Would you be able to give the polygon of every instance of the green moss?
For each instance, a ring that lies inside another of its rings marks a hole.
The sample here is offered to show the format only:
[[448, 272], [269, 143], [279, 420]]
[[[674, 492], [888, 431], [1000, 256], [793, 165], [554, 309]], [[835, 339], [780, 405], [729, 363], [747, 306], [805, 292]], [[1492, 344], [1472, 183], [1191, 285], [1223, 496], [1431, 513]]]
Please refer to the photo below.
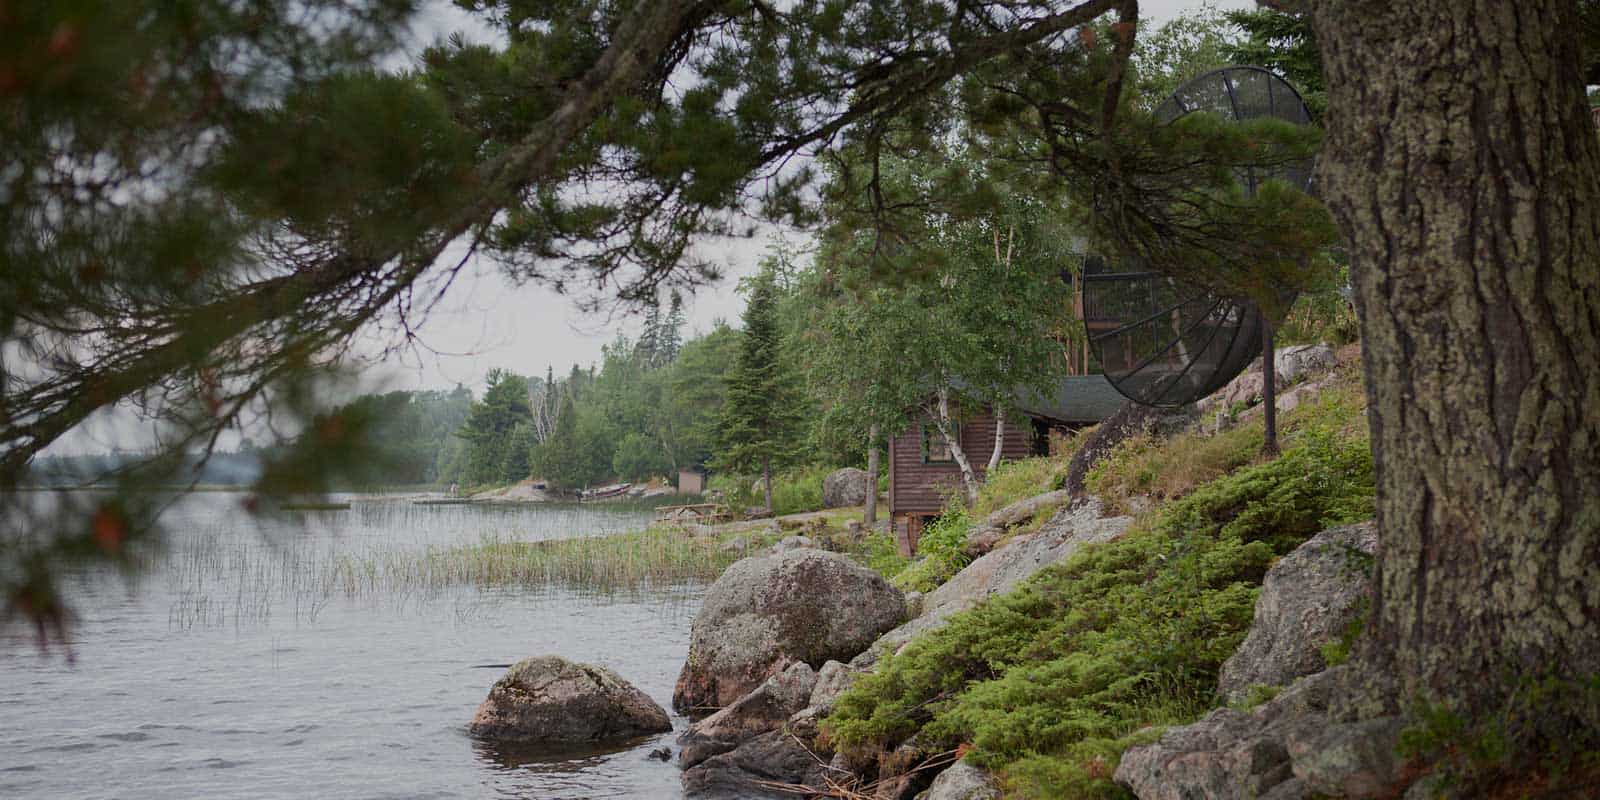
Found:
[[[1548, 788], [1570, 784], [1569, 774], [1600, 774], [1600, 730], [1594, 723], [1600, 716], [1600, 674], [1574, 678], [1551, 674], [1540, 676], [1502, 676], [1501, 684], [1511, 688], [1501, 706], [1471, 715], [1442, 704], [1419, 698], [1408, 711], [1410, 723], [1401, 733], [1398, 750], [1407, 759], [1432, 768], [1432, 785], [1440, 796], [1514, 795], [1506, 788], [1524, 784], [1529, 796], [1533, 795], [1532, 786], [1548, 781]], [[1552, 789], [1550, 796], [1562, 793]]]
[[1086, 549], [1067, 562], [1047, 568], [1016, 590], [954, 617], [947, 626], [913, 641], [842, 695], [824, 728], [832, 741], [847, 748], [891, 747], [915, 734], [925, 747], [941, 749], [970, 744], [969, 760], [1001, 772], [1020, 797], [1125, 797], [1110, 780], [1120, 754], [1141, 728], [1192, 721], [1213, 704], [1217, 672], [1248, 631], [1260, 582], [1271, 562], [1323, 528], [1368, 518], [1373, 510], [1372, 462], [1367, 438], [1306, 424], [1285, 439], [1286, 451], [1279, 460], [1237, 470], [1144, 517], [1122, 539]]
[[1357, 615], [1345, 625], [1337, 639], [1327, 642], [1318, 649], [1325, 664], [1330, 667], [1340, 665], [1347, 661], [1354, 645], [1366, 625], [1370, 608], [1370, 599], [1363, 597], [1357, 603]]

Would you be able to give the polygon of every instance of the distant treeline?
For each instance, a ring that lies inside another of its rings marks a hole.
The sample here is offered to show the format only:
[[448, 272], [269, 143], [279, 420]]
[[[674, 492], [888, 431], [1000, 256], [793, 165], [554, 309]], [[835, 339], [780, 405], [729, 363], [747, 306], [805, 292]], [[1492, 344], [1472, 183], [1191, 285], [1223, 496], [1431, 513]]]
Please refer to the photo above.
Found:
[[679, 468], [707, 464], [716, 449], [718, 415], [723, 403], [724, 381], [740, 334], [723, 324], [687, 342], [681, 341], [682, 311], [676, 302], [667, 313], [651, 312], [638, 339], [621, 336], [604, 347], [601, 364], [584, 369], [574, 364], [566, 374], [527, 377], [500, 370], [491, 371], [483, 397], [472, 405], [443, 453], [443, 480], [469, 486], [514, 482], [536, 475], [558, 488], [584, 488], [617, 479], [635, 481], [674, 474]]

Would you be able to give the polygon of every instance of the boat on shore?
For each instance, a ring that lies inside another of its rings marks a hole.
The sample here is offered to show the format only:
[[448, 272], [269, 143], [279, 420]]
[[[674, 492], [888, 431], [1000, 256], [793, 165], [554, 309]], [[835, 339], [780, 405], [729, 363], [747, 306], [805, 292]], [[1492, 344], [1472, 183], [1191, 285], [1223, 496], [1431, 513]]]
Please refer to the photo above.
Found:
[[619, 483], [579, 492], [579, 502], [585, 502], [613, 499], [625, 497], [634, 484], [631, 483]]

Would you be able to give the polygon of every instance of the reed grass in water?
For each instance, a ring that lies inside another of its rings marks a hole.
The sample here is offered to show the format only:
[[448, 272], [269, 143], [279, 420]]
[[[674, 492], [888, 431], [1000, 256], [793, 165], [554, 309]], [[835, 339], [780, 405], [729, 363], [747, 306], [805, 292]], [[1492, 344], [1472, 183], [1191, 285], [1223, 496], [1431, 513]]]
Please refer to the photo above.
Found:
[[180, 628], [254, 625], [268, 623], [277, 609], [296, 621], [314, 621], [331, 600], [362, 600], [397, 606], [426, 603], [457, 589], [562, 590], [597, 596], [658, 594], [673, 587], [709, 583], [745, 553], [737, 549], [722, 549], [723, 541], [713, 536], [694, 536], [679, 530], [655, 529], [640, 532], [528, 542], [493, 534], [472, 545], [416, 548], [382, 544], [361, 552], [346, 552], [304, 539], [271, 546], [203, 537], [171, 553], [161, 571], [175, 597], [169, 613], [169, 623]]

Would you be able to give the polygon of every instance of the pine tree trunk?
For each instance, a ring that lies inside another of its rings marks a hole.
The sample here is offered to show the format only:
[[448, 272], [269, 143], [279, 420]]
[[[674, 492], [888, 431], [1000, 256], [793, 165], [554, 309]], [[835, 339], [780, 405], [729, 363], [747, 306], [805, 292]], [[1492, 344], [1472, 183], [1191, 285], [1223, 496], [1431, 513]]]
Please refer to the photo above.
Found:
[[876, 519], [880, 465], [880, 451], [879, 447], [880, 427], [876, 424], [872, 424], [869, 431], [867, 466], [868, 480], [868, 489], [865, 501], [863, 520], [863, 524], [869, 528], [876, 524]]
[[1506, 701], [1516, 677], [1600, 675], [1600, 146], [1584, 100], [1575, 4], [1572, 0], [1363, 2], [1312, 0], [1311, 6], [1331, 94], [1320, 189], [1348, 236], [1361, 325], [1378, 490], [1378, 595], [1359, 657], [1396, 677], [1399, 700], [1443, 700], [1466, 712], [1490, 712]]
[[1263, 337], [1262, 352], [1264, 437], [1263, 454], [1275, 457], [1279, 452], [1277, 433], [1275, 353], [1273, 345], [1274, 332], [1271, 324], [1263, 317], [1261, 321], [1261, 332]]
[[996, 406], [995, 411], [995, 431], [994, 444], [991, 455], [987, 464], [985, 478], [986, 480], [997, 468], [1002, 458], [1005, 433], [1005, 412], [1003, 408]]

